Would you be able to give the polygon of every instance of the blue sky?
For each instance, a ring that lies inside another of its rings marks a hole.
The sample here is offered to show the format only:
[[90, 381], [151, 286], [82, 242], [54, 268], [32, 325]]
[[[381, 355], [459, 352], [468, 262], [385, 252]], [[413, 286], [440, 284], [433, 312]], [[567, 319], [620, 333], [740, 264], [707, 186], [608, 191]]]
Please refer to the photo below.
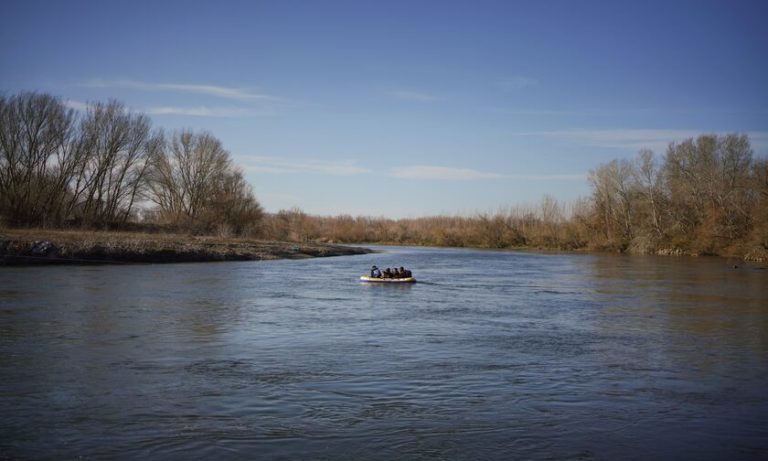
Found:
[[434, 1], [110, 2], [5, 0], [0, 18], [0, 91], [10, 94], [25, 90], [48, 92], [63, 97], [72, 107], [113, 98], [152, 117], [154, 125], [170, 131], [181, 128], [208, 130], [221, 139], [269, 212], [296, 206], [310, 213], [401, 217], [493, 211], [509, 206], [538, 203], [546, 193], [565, 202], [590, 194], [587, 171], [614, 158], [633, 157], [641, 147], [662, 154], [669, 142], [705, 133], [749, 133], [757, 156], [768, 154], [768, 2], [762, 1], [587, 1], [471, 2]]

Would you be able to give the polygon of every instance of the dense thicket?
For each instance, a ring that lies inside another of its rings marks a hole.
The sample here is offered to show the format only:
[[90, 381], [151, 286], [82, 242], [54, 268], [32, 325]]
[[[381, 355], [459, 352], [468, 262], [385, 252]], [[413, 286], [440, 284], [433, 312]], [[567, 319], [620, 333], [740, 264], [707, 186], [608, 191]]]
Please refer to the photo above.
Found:
[[591, 248], [648, 253], [732, 254], [741, 256], [755, 251], [758, 258], [768, 256], [768, 159], [754, 157], [746, 135], [730, 134], [725, 136], [707, 135], [671, 144], [663, 157], [657, 158], [651, 151], [643, 150], [633, 160], [619, 159], [611, 161], [589, 172], [592, 196], [566, 206], [547, 196], [537, 207], [520, 207], [472, 216], [444, 216], [399, 220], [345, 216], [329, 217], [308, 216], [299, 209], [285, 210], [267, 217], [264, 226], [265, 236], [299, 241], [321, 239], [348, 243], [379, 242], [422, 245], [483, 247], [492, 248], [523, 247], [569, 249]]
[[146, 215], [156, 217], [160, 224], [170, 223], [178, 229], [204, 232], [247, 233], [257, 228], [261, 217], [261, 209], [239, 170], [232, 165], [229, 154], [212, 135], [187, 132], [175, 133], [168, 142], [161, 131], [152, 129], [149, 117], [129, 111], [118, 101], [90, 104], [83, 114], [67, 108], [61, 100], [46, 94], [22, 93], [8, 97], [0, 97], [0, 217], [6, 225], [55, 227], [70, 226], [93, 227], [122, 227], [135, 220], [139, 202], [155, 202], [159, 209]]
[[590, 238], [590, 228], [586, 225], [587, 201], [581, 200], [570, 206], [565, 206], [547, 195], [537, 207], [515, 207], [494, 213], [479, 214], [474, 216], [439, 216], [393, 220], [386, 218], [354, 217], [347, 215], [331, 217], [309, 216], [299, 209], [283, 210], [265, 217], [263, 229], [264, 237], [297, 241], [323, 240], [344, 243], [384, 243], [416, 245], [495, 248], [520, 247], [578, 249], [586, 246]]

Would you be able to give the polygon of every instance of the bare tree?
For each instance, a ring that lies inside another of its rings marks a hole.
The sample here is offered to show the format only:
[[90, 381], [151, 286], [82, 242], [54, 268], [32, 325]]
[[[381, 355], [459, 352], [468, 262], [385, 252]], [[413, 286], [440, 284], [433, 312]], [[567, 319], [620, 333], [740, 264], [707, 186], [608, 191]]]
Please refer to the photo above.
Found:
[[750, 192], [750, 171], [753, 163], [752, 152], [748, 138], [743, 135], [730, 134], [725, 136], [706, 135], [677, 144], [671, 144], [668, 150], [664, 170], [671, 211], [678, 227], [682, 232], [691, 233], [696, 232], [709, 238], [730, 239], [744, 234], [748, 229], [755, 194]]
[[633, 173], [637, 182], [640, 193], [647, 208], [650, 221], [650, 227], [656, 238], [660, 238], [663, 233], [661, 224], [660, 207], [663, 199], [661, 182], [662, 177], [652, 151], [647, 149], [642, 149], [638, 155], [637, 163], [633, 169]]
[[49, 95], [33, 93], [22, 93], [8, 98], [0, 97], [0, 213], [17, 225], [46, 224], [50, 217], [56, 214], [54, 197], [63, 194], [66, 186], [70, 162], [70, 153], [74, 112], [66, 109], [59, 99]]
[[149, 119], [144, 115], [130, 113], [120, 102], [112, 101], [106, 104], [96, 103], [91, 105], [80, 126], [80, 141], [77, 147], [80, 160], [78, 169], [72, 182], [73, 197], [69, 204], [70, 213], [77, 214], [85, 225], [125, 224], [135, 204], [136, 198], [143, 187], [150, 155], [162, 145], [161, 133], [152, 134]]
[[548, 246], [557, 246], [559, 229], [561, 228], [564, 221], [564, 213], [562, 207], [555, 198], [549, 195], [545, 195], [541, 200], [540, 209], [540, 215], [542, 224], [544, 231], [544, 240]]
[[197, 134], [190, 131], [182, 131], [174, 134], [167, 148], [157, 153], [152, 159], [152, 170], [150, 174], [149, 198], [157, 204], [168, 219], [174, 220], [198, 218], [203, 210], [215, 184], [221, 182], [231, 166], [228, 152], [222, 146], [219, 140], [207, 133]]
[[[220, 234], [222, 228], [237, 235], [255, 235], [259, 233], [259, 227], [263, 214], [262, 208], [253, 194], [251, 187], [245, 180], [240, 170], [232, 168], [231, 171], [226, 172], [212, 188], [212, 192], [206, 204], [207, 221], [218, 226]], [[302, 213], [300, 236], [301, 240], [306, 240], [308, 236], [305, 224], [307, 216]]]
[[712, 187], [716, 140], [715, 135], [701, 136], [696, 140], [691, 138], [679, 143], [671, 143], [668, 149], [664, 166], [664, 173], [665, 183], [670, 202], [670, 215], [673, 220], [673, 224], [679, 233], [690, 233], [704, 222], [710, 194]]
[[750, 190], [750, 171], [753, 163], [752, 152], [748, 138], [744, 135], [729, 134], [719, 140], [718, 145], [716, 189], [714, 195], [714, 200], [717, 205], [722, 226], [730, 239], [744, 234], [749, 228], [754, 197]]
[[216, 226], [226, 226], [238, 234], [254, 232], [261, 218], [262, 211], [242, 173], [233, 167], [229, 154], [218, 139], [208, 133], [197, 134], [190, 131], [182, 131], [174, 134], [168, 144], [153, 153], [148, 176], [147, 197], [158, 205], [163, 219], [167, 222], [190, 227], [198, 231], [209, 232]]
[[[600, 218], [603, 223], [605, 236], [609, 240], [614, 240], [617, 236], [626, 244], [633, 236], [633, 203], [634, 189], [631, 182], [633, 175], [633, 166], [628, 160], [614, 160], [591, 171], [588, 178], [593, 187], [593, 196]], [[619, 236], [615, 235], [616, 230], [620, 231]]]
[[754, 203], [752, 208], [753, 226], [751, 241], [752, 243], [763, 246], [763, 248], [768, 249], [768, 158], [762, 158], [756, 160], [753, 164], [750, 189], [754, 197]]

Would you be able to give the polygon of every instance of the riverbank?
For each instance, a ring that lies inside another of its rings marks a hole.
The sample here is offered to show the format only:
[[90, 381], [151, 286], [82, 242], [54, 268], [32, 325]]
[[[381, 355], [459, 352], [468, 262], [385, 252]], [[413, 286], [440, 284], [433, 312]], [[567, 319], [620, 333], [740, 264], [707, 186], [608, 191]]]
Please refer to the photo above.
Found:
[[362, 247], [313, 243], [300, 243], [234, 238], [230, 239], [172, 234], [154, 234], [117, 232], [67, 231], [16, 229], [0, 231], [0, 265], [75, 264], [162, 263], [295, 259], [366, 254], [373, 251]]
[[650, 245], [641, 239], [636, 239], [625, 248], [607, 245], [598, 246], [598, 245], [574, 247], [567, 247], [536, 245], [519, 245], [500, 247], [477, 246], [467, 245], [434, 245], [388, 241], [384, 242], [366, 242], [362, 244], [370, 245], [416, 247], [432, 246], [440, 248], [457, 248], [479, 250], [529, 252], [551, 254], [622, 254], [640, 256], [696, 257], [712, 257], [733, 260], [739, 260], [749, 263], [768, 263], [768, 248], [761, 245], [754, 245], [750, 247], [731, 247], [721, 252], [714, 252], [700, 251], [672, 246]]

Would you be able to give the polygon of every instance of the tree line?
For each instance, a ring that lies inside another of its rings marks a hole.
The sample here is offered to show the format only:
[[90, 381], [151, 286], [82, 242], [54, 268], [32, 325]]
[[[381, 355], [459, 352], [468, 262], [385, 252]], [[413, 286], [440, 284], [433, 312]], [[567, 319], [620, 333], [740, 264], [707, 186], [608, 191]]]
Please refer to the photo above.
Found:
[[[0, 95], [0, 217], [7, 226], [122, 228], [141, 219], [181, 230], [204, 233], [249, 234], [259, 229], [262, 210], [251, 189], [219, 140], [209, 133], [184, 130], [167, 135], [161, 130], [153, 128], [147, 115], [131, 112], [119, 101], [91, 103], [84, 112], [71, 109], [60, 99], [48, 94], [22, 93], [8, 97]], [[148, 209], [146, 203], [154, 204], [154, 208]]]
[[665, 154], [658, 158], [651, 150], [641, 150], [635, 159], [615, 159], [590, 171], [588, 178], [592, 191], [591, 196], [566, 204], [546, 195], [537, 206], [517, 206], [491, 213], [482, 213], [471, 216], [440, 216], [398, 220], [381, 218], [343, 216], [329, 217], [309, 216], [299, 209], [283, 210], [264, 219], [263, 232], [266, 237], [298, 241], [322, 240], [346, 243], [376, 243], [495, 248], [595, 249], [638, 253], [711, 254], [743, 256], [752, 252], [757, 258], [768, 259], [768, 159], [755, 157], [748, 136], [738, 134], [716, 135], [710, 134], [670, 144]]
[[163, 230], [207, 234], [251, 236], [277, 240], [507, 248], [602, 249], [645, 253], [745, 254], [753, 250], [768, 258], [768, 158], [756, 157], [746, 134], [703, 135], [670, 144], [663, 156], [644, 149], [633, 159], [615, 159], [589, 172], [592, 195], [566, 204], [546, 195], [537, 206], [514, 206], [492, 213], [479, 213], [472, 216], [438, 216], [404, 219], [340, 216], [328, 217], [308, 215], [298, 208], [265, 214], [247, 182], [219, 140], [209, 133], [183, 130], [168, 134], [152, 127], [148, 116], [130, 111], [118, 101], [92, 103], [82, 113], [67, 107], [60, 99], [47, 94], [25, 93], [0, 98], [0, 224], [17, 226], [116, 228], [156, 226]]
[[562, 203], [546, 195], [538, 206], [515, 206], [492, 213], [481, 213], [471, 216], [437, 216], [401, 219], [358, 217], [347, 215], [329, 217], [309, 215], [297, 208], [266, 215], [263, 223], [262, 232], [266, 238], [282, 238], [298, 242], [321, 241], [340, 243], [375, 243], [409, 245], [489, 248], [546, 248], [572, 250], [584, 248], [588, 245], [590, 229], [580, 220], [567, 218], [573, 213], [582, 213], [587, 205], [587, 200], [580, 200], [570, 205]]

